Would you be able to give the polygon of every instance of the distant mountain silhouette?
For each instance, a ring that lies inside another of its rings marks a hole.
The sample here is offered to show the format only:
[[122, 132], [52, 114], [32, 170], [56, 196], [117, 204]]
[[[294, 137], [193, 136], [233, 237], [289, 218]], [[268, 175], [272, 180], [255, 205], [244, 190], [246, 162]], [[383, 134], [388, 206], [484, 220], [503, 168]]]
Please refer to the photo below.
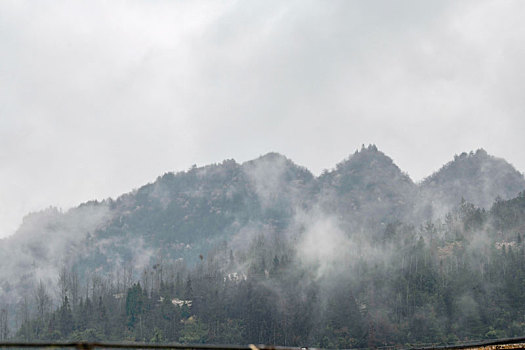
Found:
[[505, 160], [489, 155], [484, 149], [480, 149], [475, 152], [465, 153], [455, 156], [453, 160], [445, 165], [439, 170], [422, 181], [420, 185], [420, 194], [419, 203], [432, 207], [435, 216], [444, 214], [463, 199], [479, 207], [490, 208], [496, 198], [507, 199], [517, 196], [519, 192], [525, 189], [525, 177]]
[[217, 164], [191, 168], [187, 171], [164, 174], [151, 183], [117, 198], [85, 203], [66, 212], [52, 209], [29, 215], [14, 236], [0, 241], [0, 251], [5, 261], [0, 271], [0, 293], [15, 298], [19, 289], [26, 287], [36, 280], [54, 280], [60, 266], [66, 264], [76, 266], [79, 271], [107, 271], [132, 264], [136, 270], [160, 256], [167, 259], [183, 259], [191, 264], [222, 240], [234, 245], [247, 245], [255, 236], [263, 234], [292, 235], [301, 233], [301, 227], [296, 221], [297, 212], [307, 212], [314, 207], [323, 214], [337, 218], [345, 232], [350, 235], [358, 232], [381, 234], [388, 224], [401, 221], [417, 225], [432, 217], [443, 216], [463, 200], [489, 209], [496, 198], [507, 199], [512, 198], [525, 189], [525, 178], [505, 160], [488, 155], [484, 150], [461, 154], [419, 184], [415, 184], [387, 155], [371, 145], [356, 152], [330, 170], [317, 177], [279, 153], [270, 153], [242, 164], [230, 159]]
[[374, 145], [370, 145], [366, 148], [364, 147], [342, 162], [338, 164], [334, 170], [322, 174], [319, 179], [323, 191], [322, 200], [330, 209], [360, 225], [371, 226], [383, 225], [389, 221], [403, 219], [411, 208], [417, 191], [417, 187], [407, 174], [403, 173], [395, 163]]

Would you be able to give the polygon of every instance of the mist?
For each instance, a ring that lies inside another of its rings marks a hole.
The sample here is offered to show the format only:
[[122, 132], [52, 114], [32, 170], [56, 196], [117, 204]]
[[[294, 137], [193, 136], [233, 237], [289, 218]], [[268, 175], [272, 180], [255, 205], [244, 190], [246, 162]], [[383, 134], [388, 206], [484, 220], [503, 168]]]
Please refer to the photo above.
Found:
[[524, 4], [518, 1], [498, 2], [492, 0], [453, 2], [321, 1], [127, 2], [82, 1], [73, 3], [56, 0], [36, 4], [11, 0], [0, 2], [0, 238], [0, 340], [116, 341], [201, 343], [270, 344], [331, 348], [421, 347], [525, 335], [523, 286], [525, 282], [525, 196], [523, 118]]
[[228, 1], [218, 4], [187, 2], [125, 3], [48, 1], [37, 6], [23, 1], [3, 1], [0, 9], [1, 82], [0, 157], [4, 165], [1, 177], [0, 238], [13, 234], [26, 214], [53, 206], [67, 210], [82, 202], [95, 199], [101, 201], [139, 187], [165, 172], [186, 170], [193, 164], [203, 165], [230, 158], [243, 162], [277, 149], [318, 175], [363, 144], [374, 143], [386, 151], [417, 182], [427, 177], [455, 154], [484, 147], [523, 170], [523, 110], [521, 66], [524, 54], [521, 43], [525, 33], [522, 17], [523, 5], [518, 0], [499, 4], [490, 0], [481, 1], [391, 4], [387, 2], [283, 2], [267, 1], [263, 4]]
[[[271, 153], [241, 164], [231, 160], [160, 176], [153, 182], [111, 200], [88, 202], [66, 212], [53, 208], [28, 216], [15, 236], [2, 240], [2, 302], [8, 305], [12, 333], [31, 338], [31, 316], [44, 323], [57, 310], [70, 307], [72, 315], [86, 307], [88, 300], [99, 300], [99, 306], [115, 311], [106, 321], [110, 330], [97, 337], [118, 340], [122, 317], [131, 317], [123, 303], [139, 290], [152, 309], [164, 304], [158, 300], [175, 300], [172, 311], [187, 324], [180, 329], [158, 323], [153, 314], [146, 330], [152, 336], [158, 330], [174, 341], [189, 342], [185, 334], [200, 326], [207, 341], [309, 344], [324, 347], [361, 347], [366, 345], [433, 341], [439, 343], [499, 335], [514, 336], [522, 332], [518, 322], [507, 330], [487, 320], [487, 306], [500, 308], [498, 312], [508, 312], [507, 306], [521, 299], [513, 286], [498, 279], [509, 275], [513, 260], [507, 258], [522, 248], [521, 193], [516, 197], [511, 193], [525, 190], [525, 179], [512, 165], [481, 150], [457, 156], [426, 180], [416, 184], [377, 145], [364, 146], [318, 177], [279, 153]], [[233, 333], [224, 333], [209, 312], [225, 307], [221, 320], [239, 325]], [[506, 302], [498, 306], [488, 301], [496, 292], [506, 296]], [[64, 326], [61, 332], [77, 337], [93, 336]], [[144, 326], [131, 326], [135, 339], [143, 339]], [[38, 337], [47, 337], [35, 327]], [[482, 207], [491, 198], [491, 206]], [[254, 309], [250, 317], [244, 311]], [[490, 180], [503, 177], [504, 182]]]

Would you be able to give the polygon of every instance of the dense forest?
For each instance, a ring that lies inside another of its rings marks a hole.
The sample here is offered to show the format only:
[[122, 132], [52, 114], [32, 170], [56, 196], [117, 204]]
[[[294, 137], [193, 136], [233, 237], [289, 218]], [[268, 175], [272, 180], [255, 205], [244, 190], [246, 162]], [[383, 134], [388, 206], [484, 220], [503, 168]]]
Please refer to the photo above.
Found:
[[[18, 284], [2, 282], [2, 291], [9, 296], [0, 315], [0, 340], [96, 340], [198, 343], [256, 343], [333, 348], [355, 348], [421, 344], [440, 344], [525, 335], [525, 191], [513, 196], [517, 189], [523, 190], [523, 176], [502, 160], [488, 155], [482, 150], [461, 155], [417, 186], [374, 146], [368, 146], [317, 178], [276, 153], [239, 165], [233, 161], [161, 177], [156, 182], [115, 200], [86, 204], [66, 213], [55, 211], [35, 215], [45, 218], [45, 225], [31, 216], [12, 240], [4, 243], [4, 251], [32, 235], [33, 220], [45, 229], [38, 232], [65, 240], [64, 249], [76, 256], [52, 260], [49, 255], [60, 253], [29, 244], [25, 249], [44, 258], [21, 263], [26, 269]], [[85, 221], [86, 209], [89, 217], [99, 216], [96, 227]], [[73, 240], [73, 231], [85, 232]], [[37, 263], [56, 269], [37, 268]], [[105, 207], [103, 215], [93, 208]]]

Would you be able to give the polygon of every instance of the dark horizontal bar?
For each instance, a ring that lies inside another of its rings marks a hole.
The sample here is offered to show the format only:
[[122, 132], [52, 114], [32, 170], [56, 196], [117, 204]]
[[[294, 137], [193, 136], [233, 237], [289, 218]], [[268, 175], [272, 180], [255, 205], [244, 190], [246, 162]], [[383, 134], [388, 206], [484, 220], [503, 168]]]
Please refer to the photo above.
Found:
[[516, 338], [509, 338], [490, 340], [479, 342], [466, 343], [453, 345], [434, 346], [420, 347], [406, 348], [405, 350], [438, 350], [449, 349], [454, 350], [464, 349], [474, 347], [480, 347], [496, 345], [504, 345], [525, 343], [525, 337], [520, 337]]
[[[0, 344], [0, 348], [35, 348], [66, 347], [80, 349], [87, 349], [91, 350], [97, 348], [120, 349], [152, 349], [165, 350], [169, 349], [184, 350], [285, 350], [321, 350], [316, 348], [298, 347], [291, 347], [264, 345], [226, 345], [204, 344], [161, 344], [139, 343], [83, 342], [5, 342]], [[459, 344], [451, 345], [416, 347], [405, 348], [405, 350], [443, 350], [448, 349], [453, 350], [457, 350], [475, 347], [480, 347], [498, 345], [504, 345], [525, 343], [525, 337], [509, 338]], [[391, 347], [385, 347], [385, 349], [395, 349], [395, 346]]]
[[[184, 349], [207, 350], [216, 350], [220, 349], [229, 350], [253, 350], [257, 349], [264, 350], [303, 350], [307, 348], [295, 347], [269, 346], [267, 345], [223, 345], [201, 344], [160, 344], [138, 343], [116, 343], [94, 342], [6, 342], [4, 343], [0, 343], [0, 348], [38, 348], [61, 347], [73, 347], [79, 349], [110, 348], [119, 349]], [[309, 348], [313, 350], [314, 348]]]

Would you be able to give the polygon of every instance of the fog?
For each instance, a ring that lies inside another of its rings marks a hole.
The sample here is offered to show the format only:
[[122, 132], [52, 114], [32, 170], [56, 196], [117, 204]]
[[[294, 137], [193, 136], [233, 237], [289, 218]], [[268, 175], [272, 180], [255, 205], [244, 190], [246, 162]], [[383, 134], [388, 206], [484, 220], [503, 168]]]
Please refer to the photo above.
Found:
[[[274, 152], [241, 164], [231, 160], [160, 176], [153, 182], [114, 199], [88, 202], [66, 212], [53, 208], [27, 216], [16, 234], [1, 241], [0, 303], [7, 306], [12, 335], [21, 323], [32, 317], [53, 320], [50, 312], [70, 299], [73, 311], [82, 313], [82, 300], [98, 300], [98, 306], [113, 310], [105, 320], [117, 333], [110, 336], [120, 340], [122, 323], [130, 314], [128, 302], [138, 280], [151, 309], [163, 304], [162, 293], [191, 300], [195, 305], [163, 331], [175, 340], [185, 339], [171, 326], [188, 322], [185, 317], [212, 325], [235, 320], [246, 326], [246, 333], [233, 339], [237, 342], [260, 342], [318, 344], [341, 347], [365, 345], [366, 341], [387, 344], [396, 342], [449, 341], [444, 332], [466, 339], [495, 332], [503, 337], [521, 334], [520, 324], [503, 329], [498, 318], [492, 323], [485, 320], [490, 308], [486, 306], [493, 294], [506, 293], [508, 300], [518, 303], [521, 294], [513, 279], [500, 283], [511, 267], [519, 276], [522, 256], [521, 220], [511, 202], [521, 203], [523, 196], [507, 201], [525, 188], [525, 178], [503, 159], [490, 156], [484, 150], [457, 155], [426, 181], [416, 184], [386, 155], [373, 144], [358, 150], [318, 177], [286, 157]], [[492, 201], [504, 207], [500, 213], [492, 208], [477, 208], [471, 201]], [[154, 331], [160, 318], [151, 316], [145, 326]], [[496, 305], [489, 306], [502, 312], [513, 312], [508, 304]], [[142, 337], [142, 328], [130, 328], [126, 330]], [[378, 340], [367, 328], [370, 324], [377, 328]], [[24, 337], [26, 327], [17, 334]], [[503, 183], [491, 179], [506, 178]], [[72, 333], [66, 327], [63, 334]]]
[[[52, 0], [38, 3], [10, 0], [0, 3], [0, 310], [5, 306], [12, 333], [22, 320], [36, 329], [69, 292], [74, 312], [80, 310], [79, 290], [99, 306], [122, 308], [107, 318], [121, 332], [123, 298], [134, 280], [141, 281], [147, 299], [160, 291], [163, 277], [179, 289], [170, 296], [191, 298], [191, 277], [200, 295], [194, 300], [219, 300], [232, 307], [211, 303], [193, 308], [198, 322], [208, 323], [215, 335], [224, 333], [205, 316], [219, 310], [235, 310], [227, 318], [247, 327], [246, 342], [261, 342], [263, 331], [282, 332], [285, 346], [290, 332], [301, 347], [316, 338], [323, 347], [357, 347], [426, 341], [448, 343], [447, 334], [468, 339], [523, 335], [525, 328], [518, 306], [523, 305], [523, 228], [520, 192], [524, 190], [525, 104], [523, 71], [525, 30], [523, 1], [444, 1], [226, 1], [215, 3], [195, 1], [116, 2]], [[154, 327], [146, 339], [128, 322], [126, 338], [152, 340]], [[172, 322], [171, 341], [179, 341], [180, 332], [189, 323]], [[66, 280], [75, 285], [75, 292], [64, 287]], [[385, 338], [372, 340], [374, 330]], [[261, 309], [244, 315], [254, 305]], [[219, 299], [219, 286], [227, 292]], [[517, 321], [504, 323], [511, 314]], [[30, 325], [29, 316], [40, 318]]]
[[53, 206], [66, 210], [84, 201], [114, 197], [153, 180], [160, 174], [232, 158], [242, 162], [274, 150], [281, 152], [318, 175], [363, 144], [374, 143], [386, 151], [416, 182], [433, 173], [454, 154], [483, 147], [504, 158], [523, 171], [525, 164], [519, 152], [525, 145], [520, 131], [524, 129], [523, 75], [524, 3], [517, 1], [405, 2], [291, 1], [157, 2], [50, 1], [35, 3], [13, 0], [0, 3], [0, 161], [0, 237], [7, 237], [19, 227], [25, 214]]

